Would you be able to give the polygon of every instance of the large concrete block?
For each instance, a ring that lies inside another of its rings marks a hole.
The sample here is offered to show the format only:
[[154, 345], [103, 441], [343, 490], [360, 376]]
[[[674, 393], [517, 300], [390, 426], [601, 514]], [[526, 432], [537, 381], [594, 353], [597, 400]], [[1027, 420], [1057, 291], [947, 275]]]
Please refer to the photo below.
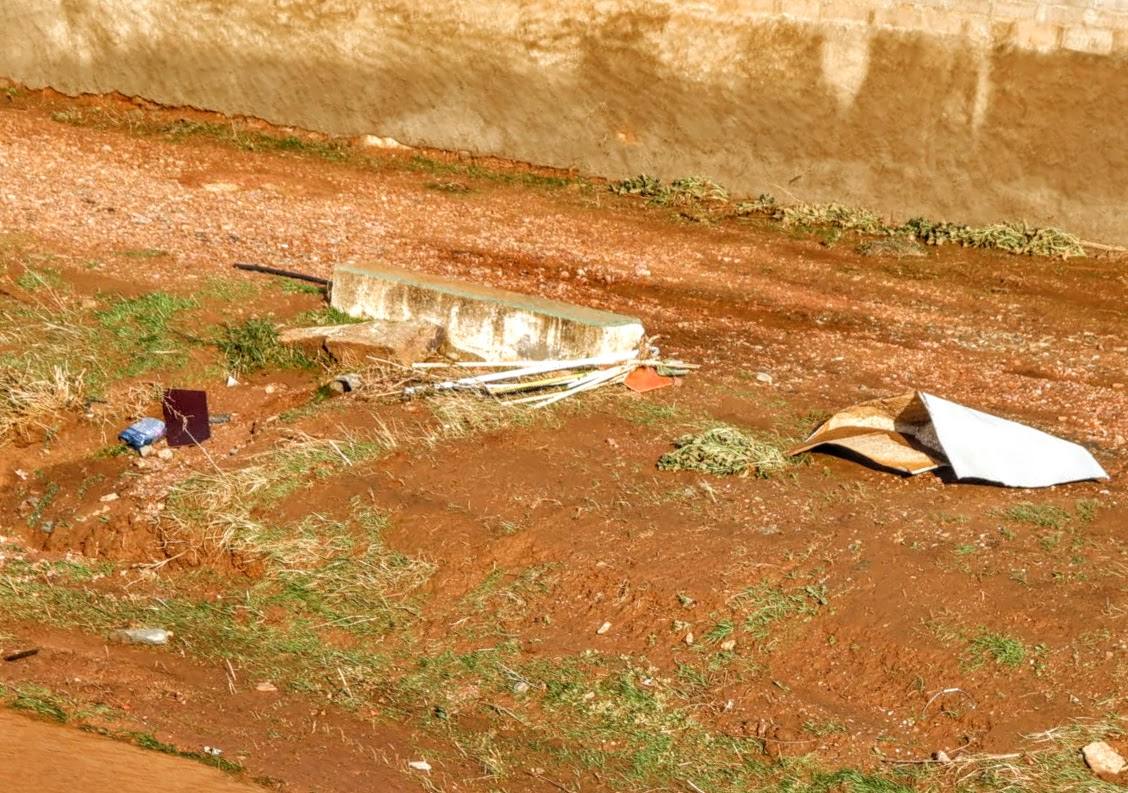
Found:
[[448, 342], [454, 347], [483, 358], [505, 360], [584, 357], [612, 353], [629, 352], [639, 345], [645, 330], [638, 319], [537, 297], [417, 273], [387, 265], [342, 265], [335, 269], [330, 304], [351, 316], [393, 321], [413, 320], [434, 323], [445, 328]]

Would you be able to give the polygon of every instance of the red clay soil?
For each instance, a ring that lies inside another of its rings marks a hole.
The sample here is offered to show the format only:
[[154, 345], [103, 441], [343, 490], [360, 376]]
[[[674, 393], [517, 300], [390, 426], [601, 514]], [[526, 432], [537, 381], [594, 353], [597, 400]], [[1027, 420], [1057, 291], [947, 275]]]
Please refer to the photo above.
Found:
[[232, 780], [220, 771], [206, 768], [187, 759], [161, 756], [111, 740], [35, 720], [7, 712], [0, 712], [0, 788], [11, 791], [37, 790], [46, 793], [73, 793], [78, 790], [90, 793], [149, 793], [156, 790], [178, 793], [248, 793], [261, 789]]
[[[818, 571], [830, 602], [815, 624], [761, 657], [762, 673], [717, 690], [701, 709], [723, 732], [765, 739], [770, 754], [816, 751], [834, 763], [866, 764], [879, 744], [890, 755], [917, 756], [967, 743], [976, 750], [1009, 751], [1025, 734], [1124, 709], [1128, 685], [1124, 537], [1128, 433], [1128, 260], [1109, 254], [1065, 262], [945, 248], [911, 259], [861, 256], [846, 242], [830, 247], [764, 223], [690, 224], [598, 189], [546, 190], [456, 175], [469, 193], [430, 189], [435, 175], [404, 170], [401, 158], [363, 168], [304, 157], [239, 151], [205, 141], [176, 142], [55, 123], [48, 100], [25, 98], [0, 107], [0, 230], [27, 235], [58, 251], [61, 269], [98, 259], [98, 278], [124, 289], [196, 290], [211, 276], [254, 279], [229, 270], [234, 261], [260, 262], [330, 277], [334, 263], [377, 260], [640, 316], [667, 353], [704, 365], [680, 387], [644, 397], [614, 396], [610, 410], [396, 453], [326, 482], [318, 503], [341, 504], [364, 492], [393, 517], [385, 540], [399, 551], [435, 562], [422, 629], [426, 642], [447, 638], [460, 601], [493, 571], [545, 570], [552, 582], [512, 616], [499, 603], [491, 616], [502, 634], [520, 636], [528, 653], [548, 658], [594, 650], [643, 655], [663, 671], [696, 657], [684, 633], [703, 634], [748, 584]], [[279, 778], [294, 790], [418, 789], [404, 765], [430, 739], [401, 726], [319, 711], [302, 698], [228, 689], [226, 673], [168, 653], [107, 647], [98, 639], [22, 623], [3, 630], [45, 651], [28, 661], [0, 666], [0, 679], [95, 691], [178, 745], [246, 747], [250, 774]], [[790, 476], [764, 480], [658, 473], [653, 466], [680, 426], [629, 418], [656, 405], [700, 417], [795, 435], [812, 429], [818, 416], [857, 401], [917, 388], [1046, 429], [1089, 446], [1113, 479], [1034, 492], [952, 483], [939, 476], [899, 477], [821, 454]], [[191, 451], [142, 475], [110, 507], [105, 527], [45, 538], [16, 521], [0, 525], [40, 549], [146, 562], [161, 555], [141, 511], [161, 485], [209, 463]], [[260, 421], [308, 399], [310, 382], [263, 375], [230, 392], [218, 391], [216, 408], [242, 417], [214, 432], [213, 455], [248, 454], [263, 444]], [[72, 485], [96, 473], [119, 476], [131, 462], [88, 458], [102, 440], [91, 427], [75, 426], [72, 444], [34, 445], [0, 460], [3, 505], [16, 509], [17, 469], [32, 466]], [[927, 627], [952, 623], [1013, 633], [1041, 649], [1036, 663], [1006, 674], [966, 664]], [[1079, 499], [1097, 504], [1077, 555], [1046, 553], [1048, 532], [1021, 526], [1008, 535], [1001, 511], [1027, 500], [1073, 509]], [[975, 692], [975, 706], [941, 720], [931, 694], [952, 686]], [[417, 407], [377, 405], [383, 420], [407, 427], [419, 419]], [[290, 315], [306, 297], [282, 306], [243, 305], [239, 313]], [[310, 491], [302, 490], [281, 506], [284, 515], [308, 512]], [[812, 737], [803, 724], [841, 722], [847, 732]], [[169, 256], [139, 260], [119, 253], [158, 248]], [[451, 767], [445, 779], [466, 781], [474, 771]], [[102, 509], [93, 491], [75, 509]], [[671, 634], [673, 619], [691, 625]]]

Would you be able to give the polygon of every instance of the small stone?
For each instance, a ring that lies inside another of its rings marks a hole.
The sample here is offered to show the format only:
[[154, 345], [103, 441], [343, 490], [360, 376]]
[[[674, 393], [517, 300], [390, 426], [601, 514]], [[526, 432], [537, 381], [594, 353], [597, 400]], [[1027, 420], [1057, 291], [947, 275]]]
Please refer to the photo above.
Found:
[[264, 392], [269, 395], [274, 393], [276, 389], [274, 385], [269, 384], [264, 387]]
[[761, 383], [768, 384], [772, 384], [774, 380], [773, 376], [769, 373], [760, 371], [756, 375], [756, 380]]
[[111, 492], [102, 496], [99, 500], [103, 503], [107, 503], [115, 501], [119, 499], [119, 495], [115, 492]]
[[409, 761], [408, 766], [413, 769], [424, 772], [430, 772], [432, 767], [426, 760], [419, 760], [415, 761]]
[[613, 625], [609, 622], [604, 622], [596, 631], [598, 635], [602, 635], [608, 632]]
[[226, 387], [234, 387], [239, 385], [239, 381], [232, 375], [228, 375], [226, 382]]
[[1085, 762], [1095, 774], [1114, 776], [1120, 774], [1128, 765], [1124, 758], [1105, 741], [1095, 741], [1083, 747], [1082, 752]]
[[944, 750], [939, 750], [933, 753], [932, 759], [939, 764], [948, 764], [952, 761], [950, 757]]
[[683, 640], [686, 645], [691, 646], [694, 644], [695, 639], [693, 633], [689, 631], [685, 636]]
[[174, 453], [172, 449], [168, 448], [164, 448], [157, 452], [157, 457], [163, 460], [169, 460], [173, 458]]
[[142, 446], [137, 450], [140, 457], [144, 458], [148, 457], [154, 453], [155, 451], [152, 445], [146, 445]]
[[264, 681], [256, 684], [256, 690], [260, 692], [267, 692], [265, 693], [275, 692], [279, 689], [270, 681]]
[[516, 682], [512, 687], [513, 693], [517, 695], [524, 695], [529, 691], [530, 687], [528, 682], [522, 680]]
[[221, 756], [223, 754], [223, 750], [217, 747], [207, 746], [203, 746], [203, 752], [208, 755], [215, 757]]
[[734, 649], [736, 645], [736, 641], [733, 639], [729, 639], [724, 641], [720, 645], [720, 649], [726, 652], [730, 652]]

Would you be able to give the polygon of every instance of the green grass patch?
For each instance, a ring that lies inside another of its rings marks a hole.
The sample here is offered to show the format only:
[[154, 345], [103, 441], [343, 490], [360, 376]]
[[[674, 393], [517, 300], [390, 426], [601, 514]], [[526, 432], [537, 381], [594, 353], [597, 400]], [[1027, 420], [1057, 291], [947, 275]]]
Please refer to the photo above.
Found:
[[315, 363], [301, 352], [281, 344], [275, 324], [267, 319], [251, 318], [238, 325], [225, 325], [214, 343], [224, 356], [230, 371], [246, 374], [270, 367], [287, 368], [310, 368]]
[[323, 306], [297, 314], [292, 323], [297, 327], [312, 326], [327, 326], [364, 323], [367, 319], [354, 317], [332, 306]]
[[1007, 508], [1002, 511], [1002, 516], [1011, 522], [1028, 524], [1042, 528], [1047, 528], [1059, 530], [1065, 527], [1071, 521], [1071, 515], [1066, 509], [1053, 505], [1042, 505], [1029, 502], [1023, 502]]
[[828, 604], [826, 589], [820, 585], [812, 585], [796, 589], [786, 590], [781, 587], [767, 584], [759, 584], [746, 589], [731, 600], [730, 605], [737, 613], [743, 615], [743, 628], [757, 640], [767, 640], [778, 624], [788, 620], [811, 617], [822, 607]]
[[972, 667], [978, 667], [990, 662], [997, 666], [1012, 669], [1020, 667], [1027, 658], [1028, 652], [1026, 645], [1018, 638], [1005, 634], [986, 631], [982, 631], [969, 642], [969, 662]]
[[123, 379], [152, 371], [182, 366], [186, 360], [186, 336], [175, 331], [172, 324], [180, 313], [199, 306], [195, 299], [158, 292], [153, 292], [138, 297], [126, 298], [120, 297], [111, 299], [106, 308], [96, 313], [96, 320], [110, 338], [96, 342], [110, 347], [110, 354], [118, 368], [116, 376]]

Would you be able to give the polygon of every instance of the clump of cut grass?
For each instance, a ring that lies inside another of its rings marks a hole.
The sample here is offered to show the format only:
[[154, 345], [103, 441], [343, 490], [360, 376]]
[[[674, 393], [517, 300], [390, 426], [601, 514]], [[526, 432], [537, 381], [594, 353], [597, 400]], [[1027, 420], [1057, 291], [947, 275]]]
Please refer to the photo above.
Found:
[[1013, 254], [1060, 258], [1085, 257], [1085, 250], [1076, 236], [1052, 227], [1042, 228], [1032, 227], [1024, 222], [1001, 223], [979, 228], [947, 222], [937, 222], [922, 218], [913, 218], [894, 231], [907, 234], [928, 245], [956, 244], [965, 247], [1002, 250]]
[[283, 345], [279, 339], [276, 326], [267, 319], [253, 318], [237, 325], [228, 325], [223, 327], [215, 343], [224, 356], [230, 371], [247, 374], [270, 367], [289, 368], [303, 368], [311, 366], [313, 362], [301, 352]]
[[1002, 514], [1004, 518], [1013, 522], [1024, 523], [1044, 528], [1060, 530], [1070, 522], [1071, 516], [1068, 511], [1058, 506], [1046, 504], [1037, 504], [1030, 502], [1022, 502], [1003, 510]]
[[872, 234], [884, 234], [888, 226], [880, 216], [867, 209], [834, 203], [828, 204], [798, 204], [779, 209], [775, 217], [786, 227], [822, 227]]
[[781, 449], [770, 443], [756, 439], [731, 426], [718, 426], [698, 434], [685, 434], [674, 441], [675, 450], [662, 455], [657, 464], [658, 470], [673, 471], [694, 471], [723, 476], [754, 474], [761, 477], [767, 477], [785, 469], [791, 464]]
[[982, 631], [969, 642], [969, 658], [971, 666], [978, 667], [989, 661], [994, 662], [997, 666], [1011, 668], [1019, 668], [1027, 656], [1027, 649], [1024, 643], [1018, 638], [1004, 634], [986, 631]]
[[611, 183], [609, 190], [620, 195], [636, 195], [647, 199], [648, 203], [656, 206], [679, 207], [690, 207], [701, 204], [721, 204], [729, 202], [729, 194], [726, 188], [707, 178], [699, 176], [686, 177], [675, 180], [667, 185], [659, 178], [643, 174], [636, 177]]

